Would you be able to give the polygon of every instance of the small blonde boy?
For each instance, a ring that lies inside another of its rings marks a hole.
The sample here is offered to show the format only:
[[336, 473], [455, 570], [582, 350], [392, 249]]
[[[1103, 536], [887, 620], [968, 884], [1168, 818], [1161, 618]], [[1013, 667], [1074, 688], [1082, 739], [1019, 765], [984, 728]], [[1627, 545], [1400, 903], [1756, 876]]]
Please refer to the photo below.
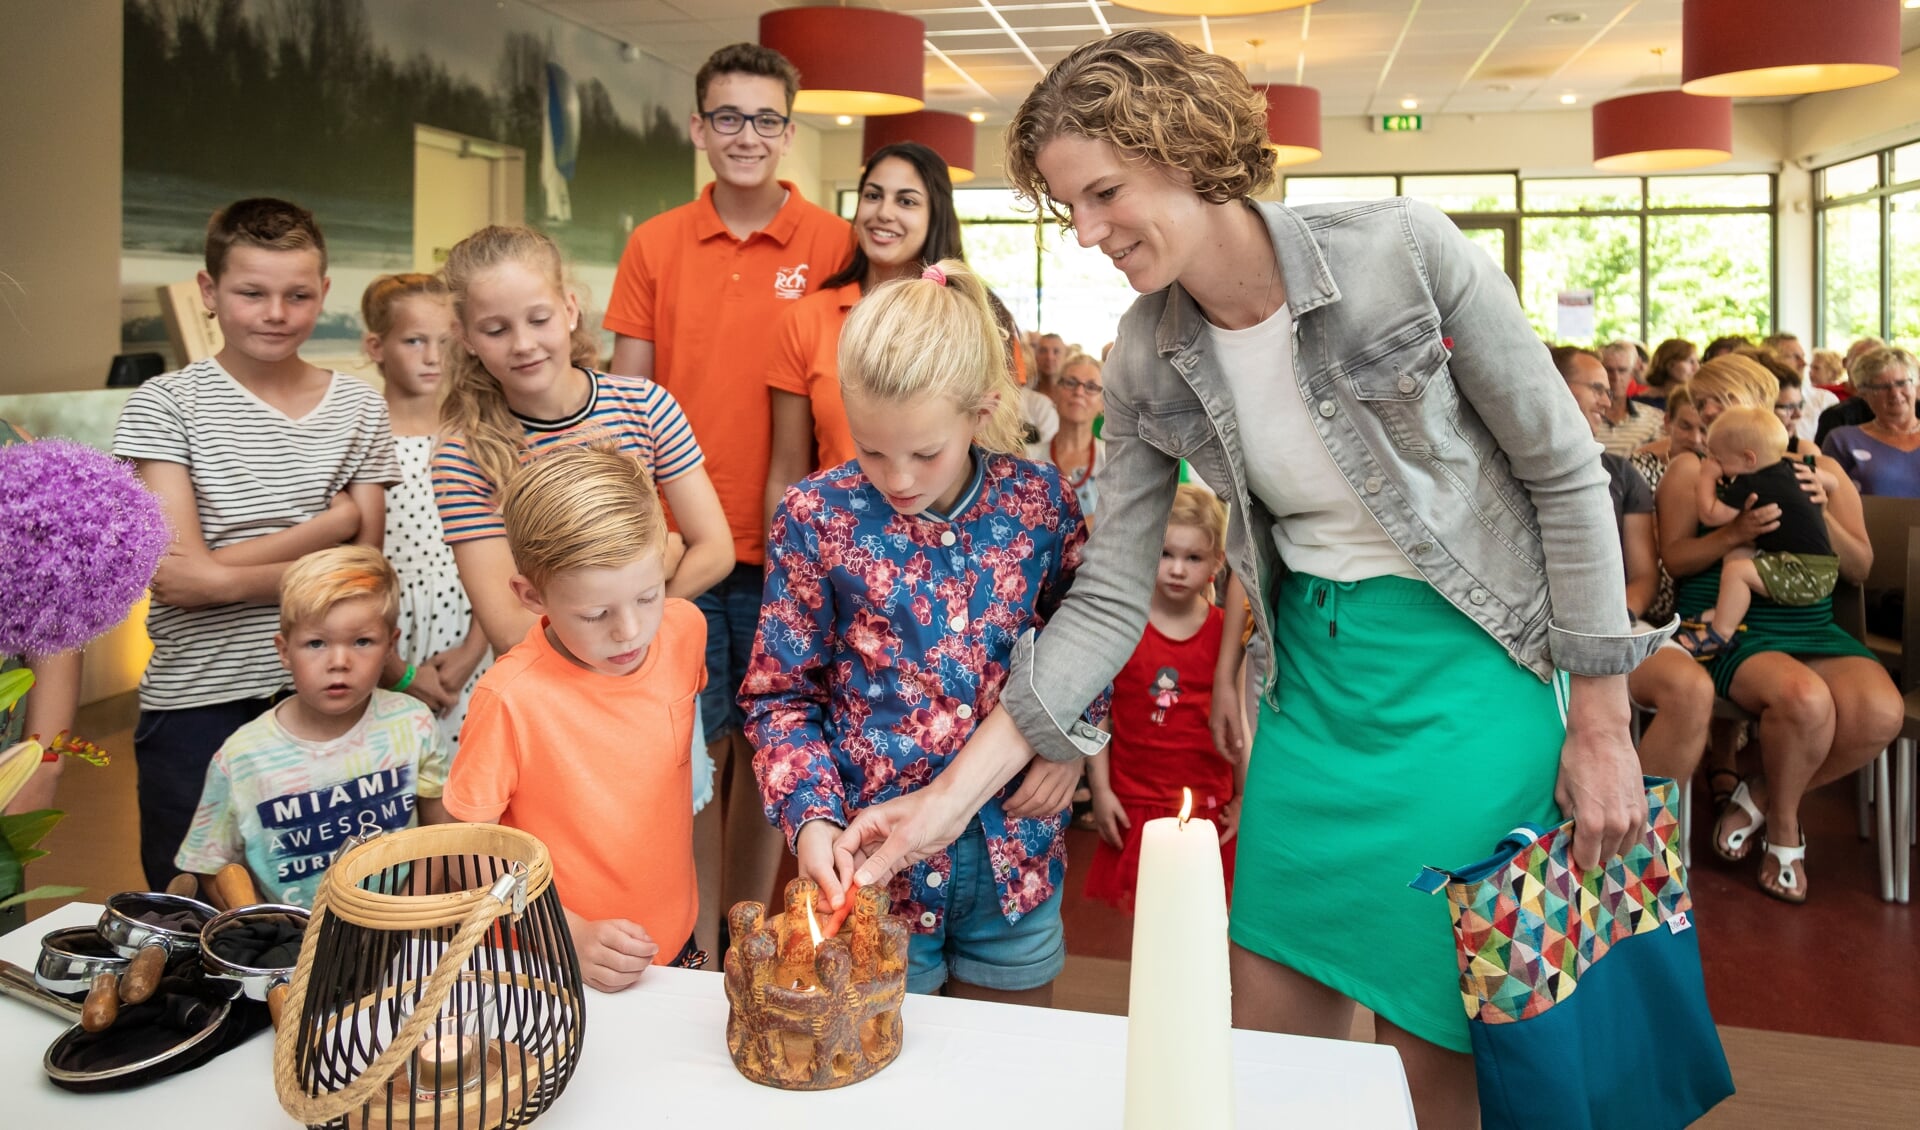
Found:
[[[1828, 537], [1824, 515], [1804, 489], [1788, 452], [1788, 431], [1771, 409], [1755, 406], [1736, 406], [1725, 409], [1707, 430], [1708, 455], [1702, 460], [1697, 489], [1700, 520], [1708, 526], [1726, 526], [1751, 506], [1777, 505], [1782, 513], [1776, 529], [1723, 557], [1717, 605], [1696, 624], [1684, 625], [1676, 640], [1701, 659], [1709, 658], [1729, 649], [1755, 594], [1785, 606], [1808, 606], [1830, 597], [1838, 577], [1838, 561]], [[1835, 490], [1838, 484], [1829, 473], [1813, 471], [1825, 491]]]
[[294, 693], [231, 734], [209, 764], [199, 807], [173, 862], [182, 870], [209, 876], [231, 862], [246, 862], [263, 897], [273, 901], [310, 906], [320, 875], [343, 840], [360, 833], [397, 830], [415, 825], [417, 807], [428, 821], [441, 818], [438, 799], [447, 775], [447, 755], [431, 710], [416, 698], [378, 688], [377, 683], [397, 636], [398, 584], [394, 570], [376, 548], [343, 545], [307, 555], [286, 569], [279, 590], [280, 630], [273, 641]]
[[664, 596], [664, 520], [649, 469], [633, 457], [609, 450], [567, 446], [538, 456], [510, 480], [502, 500], [502, 520], [517, 572], [510, 582], [516, 596], [540, 621], [481, 678], [472, 696], [457, 762], [447, 785], [446, 808], [455, 819], [498, 823], [531, 832], [549, 845], [561, 898], [588, 985], [609, 992], [631, 987], [653, 961], [687, 962], [697, 903], [693, 858], [690, 755], [696, 741], [697, 696], [705, 683], [706, 620], [690, 602]]

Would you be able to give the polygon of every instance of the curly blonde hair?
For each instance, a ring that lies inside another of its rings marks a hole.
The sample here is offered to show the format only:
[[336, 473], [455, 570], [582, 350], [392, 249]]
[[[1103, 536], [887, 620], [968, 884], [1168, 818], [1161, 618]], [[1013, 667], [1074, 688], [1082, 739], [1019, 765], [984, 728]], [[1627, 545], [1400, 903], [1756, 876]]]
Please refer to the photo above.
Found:
[[1071, 218], [1051, 197], [1035, 162], [1041, 147], [1058, 136], [1071, 135], [1110, 142], [1125, 156], [1184, 174], [1197, 194], [1214, 204], [1252, 197], [1274, 184], [1274, 153], [1267, 148], [1266, 103], [1236, 64], [1155, 30], [1128, 30], [1081, 46], [1054, 66], [1017, 109], [1007, 131], [1006, 170], [1013, 186], [1023, 199], [1044, 204], [1064, 223]]

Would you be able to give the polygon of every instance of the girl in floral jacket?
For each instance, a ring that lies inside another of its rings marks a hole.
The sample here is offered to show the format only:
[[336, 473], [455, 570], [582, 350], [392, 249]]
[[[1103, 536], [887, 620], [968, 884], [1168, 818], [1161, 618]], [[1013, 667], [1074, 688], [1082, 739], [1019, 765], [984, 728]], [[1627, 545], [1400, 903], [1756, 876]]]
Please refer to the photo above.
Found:
[[[1015, 644], [1057, 606], [1079, 561], [1085, 530], [1079, 508], [1053, 466], [1021, 458], [1019, 400], [982, 281], [951, 259], [878, 289], [855, 308], [840, 339], [839, 377], [857, 460], [815, 474], [788, 490], [771, 523], [763, 609], [753, 657], [740, 696], [766, 811], [797, 853], [800, 874], [819, 882], [827, 905], [838, 908], [848, 894], [830, 844], [859, 809], [918, 789], [934, 778], [998, 701]], [[1065, 956], [1059, 909], [1065, 860], [1064, 824], [1078, 765], [1036, 761], [986, 803], [954, 846], [895, 877], [892, 904], [911, 924], [909, 990], [1046, 1005]], [[1106, 712], [1104, 700], [1089, 711], [1094, 723]]]

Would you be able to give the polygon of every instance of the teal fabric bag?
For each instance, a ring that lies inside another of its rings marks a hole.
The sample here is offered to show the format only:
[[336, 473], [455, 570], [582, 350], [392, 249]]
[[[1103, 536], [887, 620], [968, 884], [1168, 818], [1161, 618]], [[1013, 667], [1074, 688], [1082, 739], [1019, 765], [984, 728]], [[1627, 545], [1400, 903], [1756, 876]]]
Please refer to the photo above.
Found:
[[1698, 946], [1679, 848], [1678, 787], [1672, 780], [1648, 777], [1649, 827], [1640, 844], [1586, 873], [1571, 863], [1572, 824], [1514, 830], [1486, 859], [1460, 870], [1425, 869], [1413, 887], [1448, 896], [1461, 973], [1460, 986], [1473, 1043], [1484, 1130], [1648, 1130], [1689, 1125], [1734, 1091], [1730, 1072], [1707, 1005]]

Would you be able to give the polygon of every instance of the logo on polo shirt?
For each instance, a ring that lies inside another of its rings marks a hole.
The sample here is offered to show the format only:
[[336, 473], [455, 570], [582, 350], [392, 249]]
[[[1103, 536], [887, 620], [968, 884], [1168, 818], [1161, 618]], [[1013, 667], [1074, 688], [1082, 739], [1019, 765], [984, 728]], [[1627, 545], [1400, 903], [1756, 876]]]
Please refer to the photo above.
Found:
[[774, 284], [776, 296], [783, 299], [798, 299], [804, 296], [806, 285], [806, 275], [810, 264], [802, 263], [792, 267], [777, 269]]

